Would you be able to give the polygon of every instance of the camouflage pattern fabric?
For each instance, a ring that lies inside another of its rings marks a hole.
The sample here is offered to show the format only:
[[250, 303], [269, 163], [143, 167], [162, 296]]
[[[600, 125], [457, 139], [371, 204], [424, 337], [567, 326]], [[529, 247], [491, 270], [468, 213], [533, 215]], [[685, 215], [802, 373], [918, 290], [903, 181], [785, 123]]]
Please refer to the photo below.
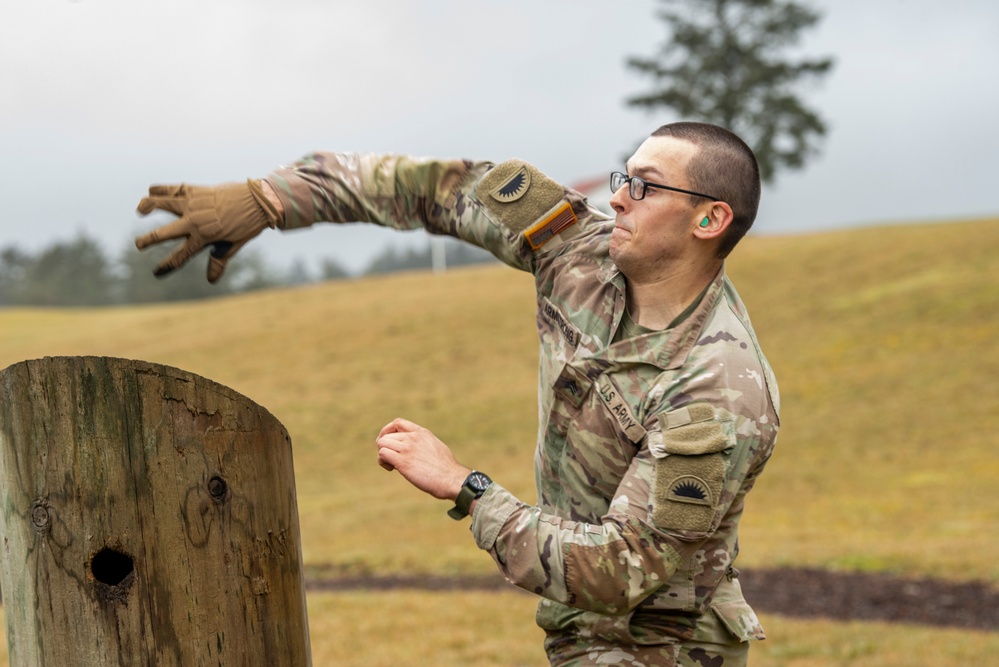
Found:
[[452, 235], [491, 251], [499, 260], [535, 275], [540, 346], [538, 434], [535, 465], [538, 505], [528, 505], [494, 482], [476, 504], [471, 529], [478, 546], [490, 553], [509, 582], [541, 596], [536, 622], [549, 633], [548, 651], [553, 664], [610, 664], [586, 661], [586, 655], [643, 646], [658, 656], [618, 664], [669, 664], [661, 651], [683, 656], [686, 647], [715, 647], [701, 657], [731, 655], [725, 661], [688, 664], [736, 664], [749, 639], [765, 637], [757, 618], [743, 598], [734, 565], [738, 550], [738, 526], [747, 495], [773, 451], [779, 424], [778, 388], [739, 296], [722, 269], [681, 320], [665, 330], [615, 338], [626, 312], [625, 279], [607, 255], [613, 221], [527, 163], [514, 160], [502, 163], [427, 160], [408, 157], [314, 153], [266, 178], [284, 203], [286, 229], [320, 222], [366, 221], [400, 229], [422, 227], [431, 233]]

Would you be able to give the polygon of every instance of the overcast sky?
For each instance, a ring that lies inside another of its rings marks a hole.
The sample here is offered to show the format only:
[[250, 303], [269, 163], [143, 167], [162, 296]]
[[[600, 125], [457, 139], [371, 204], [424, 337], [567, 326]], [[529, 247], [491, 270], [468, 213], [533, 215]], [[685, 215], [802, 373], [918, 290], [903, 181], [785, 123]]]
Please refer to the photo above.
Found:
[[[84, 231], [116, 257], [135, 234], [149, 227], [133, 210], [149, 184], [185, 181], [208, 184], [263, 175], [311, 150], [389, 151], [432, 156], [530, 160], [559, 181], [571, 183], [620, 168], [623, 156], [654, 127], [678, 118], [627, 109], [623, 99], [650, 86], [623, 64], [629, 55], [651, 55], [665, 36], [652, 0], [455, 0], [275, 1], [252, 0], [3, 0], [0, 27], [0, 247], [15, 245], [32, 252]], [[805, 91], [807, 102], [823, 114], [830, 128], [820, 156], [800, 173], [786, 175], [765, 192], [755, 234], [800, 233], [837, 227], [999, 214], [999, 3], [994, 0], [816, 0], [810, 4], [825, 14], [820, 26], [803, 37], [804, 54], [835, 57], [836, 67], [821, 85]], [[318, 231], [284, 234], [268, 231], [253, 244], [277, 264], [329, 257], [356, 271], [386, 244], [426, 243], [418, 236], [326, 226]]]

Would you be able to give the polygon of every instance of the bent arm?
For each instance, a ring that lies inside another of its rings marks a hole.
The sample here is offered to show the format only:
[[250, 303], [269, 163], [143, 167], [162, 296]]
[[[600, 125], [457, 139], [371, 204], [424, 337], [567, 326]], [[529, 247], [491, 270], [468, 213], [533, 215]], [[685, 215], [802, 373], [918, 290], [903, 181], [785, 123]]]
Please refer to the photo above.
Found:
[[[489, 552], [507, 579], [521, 588], [574, 608], [611, 615], [626, 614], [668, 582], [675, 572], [688, 566], [695, 554], [720, 533], [734, 532], [744, 497], [761, 469], [766, 454], [758, 448], [758, 438], [748, 427], [748, 420], [702, 402], [704, 420], [665, 434], [658, 425], [650, 427], [648, 441], [634, 458], [605, 515], [595, 524], [567, 520], [522, 503], [495, 483], [480, 499], [473, 514], [472, 531], [479, 547]], [[691, 479], [697, 479], [704, 501], [683, 488]], [[669, 422], [660, 414], [655, 420], [669, 429]], [[683, 408], [687, 420], [696, 410]]]

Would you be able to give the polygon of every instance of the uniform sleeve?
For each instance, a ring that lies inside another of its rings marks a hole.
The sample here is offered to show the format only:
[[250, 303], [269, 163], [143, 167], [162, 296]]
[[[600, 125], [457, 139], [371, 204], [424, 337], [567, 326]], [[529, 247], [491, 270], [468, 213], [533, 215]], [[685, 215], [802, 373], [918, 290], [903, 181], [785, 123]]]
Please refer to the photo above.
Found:
[[596, 525], [562, 519], [520, 502], [501, 487], [491, 487], [474, 508], [472, 531], [479, 547], [489, 551], [510, 583], [570, 607], [612, 615], [626, 614], [662, 586], [712, 538], [734, 539], [738, 517], [744, 496], [762, 466], [756, 432], [746, 417], [735, 415], [724, 406], [695, 398], [693, 402], [677, 409], [666, 407], [650, 418], [646, 440], [620, 484], [607, 514]]
[[[479, 500], [473, 514], [472, 531], [479, 547], [489, 552], [508, 581], [532, 593], [575, 608], [610, 615], [621, 615], [630, 611], [664, 583], [683, 564], [683, 556], [663, 533], [644, 520], [645, 511], [635, 513], [634, 506], [644, 504], [637, 494], [619, 493], [601, 524], [591, 524], [564, 519], [523, 503], [494, 483]], [[645, 464], [636, 458], [622, 488], [642, 475]]]
[[534, 253], [519, 229], [505, 225], [480, 204], [477, 191], [483, 182], [489, 182], [494, 165], [488, 162], [426, 159], [397, 155], [316, 153], [305, 156], [295, 164], [278, 169], [266, 178], [282, 202], [285, 212], [284, 229], [304, 228], [317, 222], [368, 222], [400, 230], [423, 229], [432, 234], [452, 236], [486, 249], [503, 262], [520, 269], [531, 270]]

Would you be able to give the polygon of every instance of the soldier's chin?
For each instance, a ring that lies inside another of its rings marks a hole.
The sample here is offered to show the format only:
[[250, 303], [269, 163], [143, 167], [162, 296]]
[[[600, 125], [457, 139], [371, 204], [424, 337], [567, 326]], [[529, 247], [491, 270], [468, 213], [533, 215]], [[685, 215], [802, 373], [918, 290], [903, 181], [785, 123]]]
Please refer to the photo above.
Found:
[[624, 272], [626, 267], [628, 266], [628, 255], [620, 242], [615, 242], [616, 240], [612, 235], [609, 248], [609, 256], [616, 266]]

